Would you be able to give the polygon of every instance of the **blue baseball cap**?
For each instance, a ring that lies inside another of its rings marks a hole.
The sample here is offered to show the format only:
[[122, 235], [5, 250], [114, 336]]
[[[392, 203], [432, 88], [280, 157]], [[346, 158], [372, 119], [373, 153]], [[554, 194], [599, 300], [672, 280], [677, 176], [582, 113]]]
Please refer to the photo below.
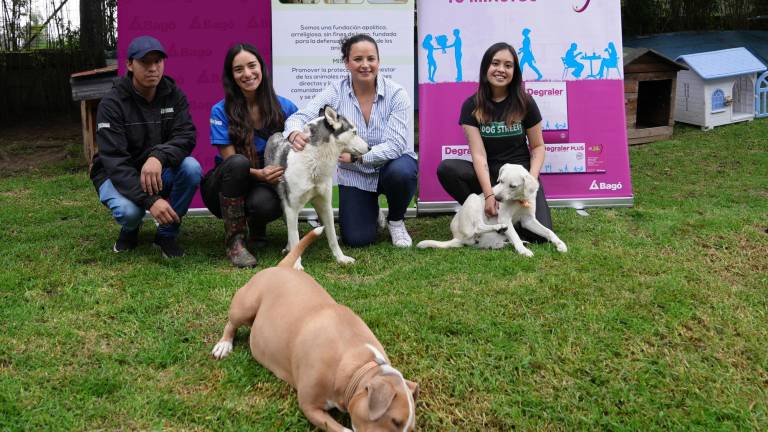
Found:
[[137, 59], [141, 59], [150, 52], [156, 51], [162, 54], [164, 58], [168, 57], [161, 43], [155, 38], [147, 35], [134, 38], [131, 42], [128, 48], [127, 55], [129, 60], [136, 58]]

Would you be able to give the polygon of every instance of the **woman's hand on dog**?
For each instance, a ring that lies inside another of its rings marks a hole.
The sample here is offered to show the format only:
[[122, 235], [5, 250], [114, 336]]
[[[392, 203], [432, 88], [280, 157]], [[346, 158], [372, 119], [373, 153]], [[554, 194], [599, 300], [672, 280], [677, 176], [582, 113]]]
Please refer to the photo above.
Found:
[[285, 170], [283, 167], [279, 166], [270, 165], [260, 169], [251, 169], [251, 173], [253, 177], [260, 181], [275, 185], [280, 181]]
[[495, 195], [491, 194], [485, 200], [485, 211], [488, 216], [493, 216], [491, 217], [497, 216], [497, 212], [498, 204], [495, 198]]
[[294, 151], [302, 151], [308, 143], [309, 137], [304, 133], [300, 131], [294, 131], [289, 135], [288, 140], [291, 145]]

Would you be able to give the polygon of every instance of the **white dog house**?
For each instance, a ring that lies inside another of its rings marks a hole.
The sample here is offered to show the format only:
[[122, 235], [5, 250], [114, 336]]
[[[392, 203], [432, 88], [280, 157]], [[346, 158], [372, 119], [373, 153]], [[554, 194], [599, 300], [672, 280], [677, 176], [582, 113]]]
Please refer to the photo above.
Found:
[[679, 71], [677, 78], [675, 120], [686, 123], [702, 126], [702, 129], [710, 129], [716, 126], [750, 120], [755, 117], [755, 85], [758, 73], [766, 70], [766, 66], [746, 49], [740, 47], [729, 49], [684, 55], [677, 58], [677, 61], [688, 66], [689, 70]]

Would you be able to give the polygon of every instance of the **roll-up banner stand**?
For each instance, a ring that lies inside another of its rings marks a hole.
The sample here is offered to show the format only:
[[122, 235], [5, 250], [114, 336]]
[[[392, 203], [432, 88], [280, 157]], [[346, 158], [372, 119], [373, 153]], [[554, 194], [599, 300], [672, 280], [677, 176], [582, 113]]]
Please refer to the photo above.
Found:
[[[343, 38], [360, 33], [368, 34], [376, 40], [380, 55], [380, 73], [402, 85], [408, 92], [410, 99], [414, 104], [414, 69], [414, 0], [271, 0], [272, 14], [272, 60], [274, 76], [274, 86], [277, 93], [292, 100], [300, 109], [327, 85], [345, 77], [348, 73], [341, 58], [340, 43]], [[413, 131], [414, 117], [412, 111], [410, 120], [409, 147], [413, 149]], [[300, 217], [313, 219], [315, 215], [313, 210], [304, 208]], [[417, 209], [409, 209], [408, 216], [414, 216]]]
[[632, 206], [633, 200], [625, 123], [620, 2], [579, 0], [537, 1], [418, 0], [419, 163], [418, 213], [441, 212], [454, 209], [455, 203], [438, 182], [436, 170], [442, 159], [461, 158], [471, 160], [466, 140], [458, 121], [462, 103], [477, 90], [480, 61], [485, 50], [494, 43], [502, 41], [511, 44], [517, 50], [526, 90], [534, 98], [542, 113], [546, 155], [541, 177], [550, 207]]

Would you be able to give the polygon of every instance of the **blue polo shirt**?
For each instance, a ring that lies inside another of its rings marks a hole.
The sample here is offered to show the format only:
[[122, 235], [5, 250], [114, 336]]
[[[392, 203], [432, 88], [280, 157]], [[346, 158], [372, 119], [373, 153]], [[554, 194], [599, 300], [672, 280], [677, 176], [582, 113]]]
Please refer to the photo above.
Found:
[[[222, 99], [212, 107], [210, 119], [210, 140], [211, 144], [216, 146], [223, 145], [231, 145], [232, 143], [228, 134], [228, 120], [225, 109], [225, 100]], [[289, 100], [281, 96], [277, 96], [278, 100], [285, 115], [286, 119], [298, 110], [295, 104]], [[263, 158], [264, 151], [266, 146], [266, 139], [261, 137], [256, 133], [254, 133], [254, 145], [260, 158]], [[223, 160], [218, 153], [215, 158], [216, 166]]]

